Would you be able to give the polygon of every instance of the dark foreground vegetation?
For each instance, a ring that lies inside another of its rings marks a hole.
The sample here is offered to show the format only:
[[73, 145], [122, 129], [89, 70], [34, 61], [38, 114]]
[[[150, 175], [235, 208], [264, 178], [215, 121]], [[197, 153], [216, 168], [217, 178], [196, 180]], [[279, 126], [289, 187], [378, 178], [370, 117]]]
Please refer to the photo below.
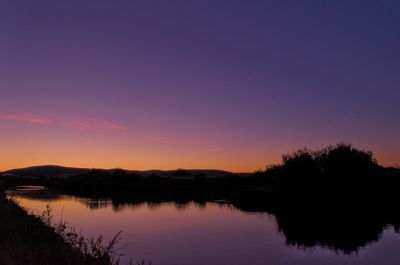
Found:
[[68, 228], [65, 223], [59, 223], [53, 226], [51, 224], [51, 212], [49, 208], [43, 215], [39, 217], [28, 213], [12, 200], [6, 199], [2, 191], [0, 197], [0, 264], [9, 265], [20, 265], [24, 264], [35, 265], [110, 265], [118, 263], [115, 254], [115, 248], [118, 238], [117, 236], [112, 241], [107, 243], [103, 242], [102, 237], [95, 239], [88, 239], [80, 235], [73, 230]]
[[348, 144], [338, 144], [338, 145], [316, 150], [303, 149], [284, 155], [281, 164], [269, 166], [266, 170], [246, 175], [211, 177], [201, 174], [193, 174], [182, 169], [167, 177], [155, 174], [144, 176], [139, 174], [118, 169], [113, 171], [91, 170], [84, 173], [62, 178], [45, 177], [41, 178], [24, 178], [9, 176], [3, 176], [2, 180], [10, 185], [33, 184], [43, 185], [68, 194], [94, 198], [108, 198], [112, 200], [115, 207], [126, 204], [133, 205], [144, 202], [160, 203], [168, 201], [172, 201], [182, 204], [192, 201], [202, 204], [208, 201], [222, 200], [231, 202], [235, 206], [245, 211], [264, 211], [275, 215], [279, 231], [286, 237], [287, 244], [302, 247], [322, 246], [347, 253], [353, 252], [371, 242], [379, 240], [383, 230], [392, 225], [397, 232], [400, 228], [400, 168], [386, 168], [378, 164], [372, 153], [354, 148]]

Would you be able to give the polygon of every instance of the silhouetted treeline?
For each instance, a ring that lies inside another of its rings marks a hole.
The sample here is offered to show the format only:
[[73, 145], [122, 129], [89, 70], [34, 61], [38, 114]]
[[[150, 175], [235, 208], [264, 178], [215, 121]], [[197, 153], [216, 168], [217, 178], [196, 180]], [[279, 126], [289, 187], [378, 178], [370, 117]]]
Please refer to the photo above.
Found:
[[[92, 170], [73, 176], [57, 178], [47, 177], [26, 179], [10, 177], [9, 182], [19, 185], [28, 183], [44, 185], [75, 194], [100, 197], [131, 197], [166, 199], [177, 199], [181, 198], [186, 200], [197, 199], [201, 200], [220, 199], [227, 199], [254, 207], [268, 207], [281, 204], [285, 201], [300, 198], [304, 200], [334, 200], [334, 204], [347, 203], [354, 200], [361, 200], [373, 204], [383, 199], [397, 202], [399, 198], [400, 174], [399, 168], [385, 168], [379, 165], [371, 152], [357, 149], [348, 144], [338, 144], [338, 145], [316, 150], [304, 148], [282, 156], [282, 163], [268, 167], [265, 171], [247, 175], [228, 175], [220, 177], [208, 177], [203, 174], [193, 175], [187, 170], [179, 169], [170, 177], [162, 177], [155, 174], [147, 176], [119, 169], [111, 170]], [[8, 181], [3, 176], [2, 181]]]
[[361, 204], [370, 207], [380, 207], [384, 204], [393, 207], [398, 207], [400, 200], [400, 170], [396, 168], [385, 168], [379, 165], [371, 152], [357, 149], [348, 144], [340, 144], [317, 150], [302, 149], [282, 156], [282, 164], [268, 167], [265, 171], [255, 173], [251, 181], [255, 184], [253, 188], [239, 190], [232, 199], [242, 206], [251, 209], [293, 208], [293, 206], [300, 207], [316, 205], [328, 205], [336, 207], [350, 207]]
[[374, 185], [378, 182], [384, 171], [383, 167], [379, 166], [372, 153], [368, 151], [359, 150], [347, 144], [339, 144], [333, 148], [332, 146], [318, 150], [311, 150], [306, 148], [298, 150], [282, 156], [282, 165], [273, 166], [265, 172], [265, 178], [271, 178], [281, 189], [338, 189], [342, 190], [347, 189], [362, 189]]
[[204, 175], [191, 175], [186, 171], [181, 169], [177, 170], [173, 177], [161, 177], [157, 175], [144, 176], [134, 173], [127, 172], [120, 169], [112, 171], [93, 170], [86, 174], [74, 176], [62, 179], [48, 179], [42, 184], [77, 195], [112, 198], [122, 200], [135, 200], [144, 201], [151, 200], [158, 201], [177, 200], [188, 201], [192, 200], [203, 201], [219, 199], [228, 197], [236, 190], [240, 187], [252, 186], [248, 182], [248, 178], [244, 177], [237, 177], [233, 178], [229, 176], [210, 178]]

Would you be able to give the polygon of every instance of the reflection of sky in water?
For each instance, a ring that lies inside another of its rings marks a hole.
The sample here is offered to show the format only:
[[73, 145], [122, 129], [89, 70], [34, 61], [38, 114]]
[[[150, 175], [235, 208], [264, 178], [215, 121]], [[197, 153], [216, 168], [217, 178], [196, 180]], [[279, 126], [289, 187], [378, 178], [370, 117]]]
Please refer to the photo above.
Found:
[[68, 196], [50, 196], [51, 192], [41, 190], [25, 191], [20, 190], [12, 195], [24, 207], [35, 213], [43, 212], [47, 203], [52, 207], [55, 221], [60, 220], [61, 216], [68, 223], [89, 236], [93, 236], [103, 233], [106, 238], [110, 238], [119, 231], [123, 231], [123, 241], [129, 244], [122, 252], [128, 257], [151, 260], [153, 264], [174, 265], [185, 264], [244, 264], [302, 264], [306, 265], [321, 264], [379, 264], [383, 261], [388, 265], [400, 264], [400, 257], [398, 250], [400, 239], [391, 228], [385, 230], [380, 241], [363, 247], [357, 254], [343, 255], [324, 248], [316, 247], [312, 249], [303, 250], [285, 245], [285, 238], [277, 232], [276, 217], [265, 213], [251, 214], [243, 212], [229, 205], [215, 203], [197, 204], [192, 202], [187, 204], [164, 203], [160, 204], [150, 203], [141, 203], [134, 205], [125, 204], [116, 207], [108, 200], [91, 200]]

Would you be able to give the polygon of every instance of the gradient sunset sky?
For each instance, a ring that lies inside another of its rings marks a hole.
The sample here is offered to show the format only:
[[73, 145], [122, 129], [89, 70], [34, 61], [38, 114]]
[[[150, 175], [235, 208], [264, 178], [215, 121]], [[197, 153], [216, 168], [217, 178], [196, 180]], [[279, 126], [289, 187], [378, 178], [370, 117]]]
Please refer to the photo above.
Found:
[[343, 141], [374, 152], [379, 162], [385, 165], [400, 163], [400, 1], [305, 1], [184, 0], [136, 1], [132, 0], [60, 1], [30, 1], [13, 0], [0, 3], [0, 170], [34, 165], [49, 164], [83, 167], [142, 169], [213, 168], [242, 172], [256, 170], [280, 161], [281, 154], [305, 146], [316, 148]]

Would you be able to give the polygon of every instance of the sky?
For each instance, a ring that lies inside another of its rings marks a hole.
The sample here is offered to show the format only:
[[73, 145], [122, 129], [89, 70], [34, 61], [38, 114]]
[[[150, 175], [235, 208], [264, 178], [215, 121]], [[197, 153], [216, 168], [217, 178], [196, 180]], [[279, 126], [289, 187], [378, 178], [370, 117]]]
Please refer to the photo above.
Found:
[[279, 162], [282, 154], [303, 147], [317, 148], [340, 142], [352, 143], [356, 147], [372, 151], [383, 166], [400, 164], [400, 2], [388, 0], [299, 1], [171, 0], [138, 1], [130, 0], [62, 1], [46, 0], [42, 1], [0, 0], [0, 170], [34, 165], [53, 164], [82, 167], [141, 169], [214, 168], [240, 172], [254, 171]]

